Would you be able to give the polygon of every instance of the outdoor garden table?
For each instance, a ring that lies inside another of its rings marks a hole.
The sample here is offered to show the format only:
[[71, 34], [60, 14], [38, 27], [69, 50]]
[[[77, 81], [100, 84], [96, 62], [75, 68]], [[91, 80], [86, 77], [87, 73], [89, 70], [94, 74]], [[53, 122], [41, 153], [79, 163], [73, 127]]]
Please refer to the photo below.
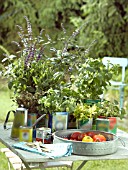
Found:
[[11, 139], [10, 136], [11, 131], [10, 130], [6, 130], [4, 129], [2, 123], [0, 126], [0, 142], [1, 142], [13, 152], [20, 157], [23, 162], [28, 170], [31, 170], [30, 165], [35, 165], [36, 167], [38, 166], [41, 170], [43, 163], [47, 162], [60, 161], [74, 161], [72, 162], [78, 161], [82, 161], [82, 162], [77, 169], [78, 170], [79, 170], [84, 166], [87, 161], [98, 160], [115, 160], [124, 159], [128, 159], [128, 133], [125, 132], [118, 129], [117, 134], [121, 140], [125, 142], [125, 148], [120, 141], [119, 139], [118, 144], [118, 149], [116, 153], [108, 155], [100, 156], [86, 156], [74, 155], [72, 154], [71, 156], [58, 158], [54, 159], [47, 158], [41, 155], [29, 152], [19, 149], [15, 149], [12, 145], [19, 141], [16, 141]]

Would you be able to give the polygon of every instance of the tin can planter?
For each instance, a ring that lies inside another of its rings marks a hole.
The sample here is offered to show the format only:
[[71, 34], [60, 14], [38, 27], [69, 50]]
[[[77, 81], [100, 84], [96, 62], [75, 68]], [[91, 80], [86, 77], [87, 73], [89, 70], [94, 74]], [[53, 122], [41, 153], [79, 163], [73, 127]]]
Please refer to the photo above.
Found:
[[24, 126], [20, 126], [19, 131], [19, 141], [30, 142], [32, 142], [33, 138], [33, 128], [32, 127]]
[[51, 128], [52, 132], [60, 130], [63, 130], [68, 128], [68, 112], [55, 112], [51, 114], [49, 114], [49, 116], [48, 127]]
[[45, 144], [51, 144], [52, 142], [52, 138], [51, 129], [49, 128], [43, 127], [41, 128], [37, 128], [36, 131], [36, 141], [40, 141]]
[[117, 132], [117, 118], [115, 117], [110, 117], [108, 118], [109, 120], [109, 132], [116, 134]]
[[92, 119], [90, 117], [89, 119], [78, 121], [78, 129], [83, 129], [88, 130], [92, 129]]
[[96, 119], [96, 130], [101, 130], [115, 134], [117, 133], [117, 118], [115, 117], [110, 117], [106, 118], [104, 117], [100, 117]]
[[34, 124], [37, 119], [37, 114], [35, 113], [29, 113], [28, 116], [27, 126], [31, 126], [30, 127]]
[[101, 99], [94, 99], [96, 100], [92, 99], [85, 99], [84, 102], [85, 103], [89, 105], [98, 104], [96, 103], [101, 103]]

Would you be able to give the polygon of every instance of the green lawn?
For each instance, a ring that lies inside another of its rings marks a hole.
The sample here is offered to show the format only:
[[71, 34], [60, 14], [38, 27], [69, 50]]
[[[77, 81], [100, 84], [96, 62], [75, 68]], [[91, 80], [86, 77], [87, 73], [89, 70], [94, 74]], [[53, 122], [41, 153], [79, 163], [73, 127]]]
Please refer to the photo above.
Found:
[[[104, 161], [90, 161], [84, 166], [82, 170], [113, 170], [127, 170], [128, 164], [128, 160], [108, 160]], [[0, 109], [1, 107], [0, 116], [0, 122], [3, 122], [5, 119], [7, 112], [12, 109], [16, 107], [13, 106], [12, 108], [12, 104], [13, 104], [10, 99], [12, 93], [6, 89], [7, 86], [5, 81], [0, 81], [3, 83], [0, 83]], [[7, 160], [4, 154], [0, 152], [0, 159], [1, 161], [0, 166], [0, 170], [8, 170], [8, 167]], [[79, 165], [81, 163], [79, 162], [74, 163], [75, 167]], [[6, 147], [4, 145], [0, 143], [0, 148]], [[13, 115], [10, 119], [11, 120], [13, 119]], [[54, 169], [51, 170], [55, 170], [55, 167]], [[125, 128], [124, 130], [126, 130]]]
[[[9, 90], [8, 91], [6, 80], [1, 80], [0, 78], [0, 122], [3, 122], [5, 119], [8, 111], [11, 110], [15, 109], [16, 107], [15, 108], [13, 101], [12, 103], [11, 97], [13, 93]], [[12, 120], [13, 116], [14, 115], [10, 115], [9, 120]]]

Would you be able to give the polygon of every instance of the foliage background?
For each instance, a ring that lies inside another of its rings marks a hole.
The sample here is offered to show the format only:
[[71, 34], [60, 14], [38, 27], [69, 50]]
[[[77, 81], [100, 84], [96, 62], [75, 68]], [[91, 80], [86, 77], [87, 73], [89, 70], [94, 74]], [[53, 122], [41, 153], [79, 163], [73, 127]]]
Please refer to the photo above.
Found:
[[[80, 45], [86, 48], [91, 44], [92, 48], [89, 53], [90, 56], [95, 58], [100, 57], [107, 56], [124, 57], [128, 57], [128, 50], [127, 46], [128, 38], [128, 1], [124, 0], [62, 0], [29, 0], [1, 0], [0, 7], [0, 23], [1, 27], [0, 32], [0, 62], [4, 57], [3, 53], [7, 53], [14, 54], [17, 50], [16, 45], [12, 44], [12, 41], [20, 41], [17, 32], [16, 24], [21, 25], [25, 30], [26, 24], [24, 16], [27, 16], [32, 24], [33, 32], [35, 36], [39, 35], [40, 30], [43, 28], [45, 29], [47, 34], [49, 34], [52, 39], [55, 39], [63, 33], [61, 26], [62, 22], [70, 36], [72, 32], [81, 25], [85, 23], [84, 29], [82, 29], [79, 35], [79, 41]], [[90, 44], [95, 40], [96, 40], [96, 43]], [[128, 75], [126, 78], [126, 82], [128, 82]], [[0, 68], [2, 68], [1, 64]], [[58, 46], [59, 49], [59, 43]]]
[[[63, 23], [68, 32], [72, 32], [74, 28], [78, 28], [81, 24], [86, 23], [85, 28], [81, 32], [79, 39], [80, 44], [84, 46], [88, 46], [93, 40], [97, 40], [89, 54], [94, 57], [110, 56], [123, 57], [127, 57], [128, 55], [127, 40], [128, 42], [128, 1], [124, 0], [72, 0], [36, 0], [38, 1], [32, 0], [1, 0], [0, 7], [0, 23], [1, 27], [0, 32], [0, 43], [5, 49], [11, 53], [14, 53], [15, 50], [17, 50], [15, 45], [11, 43], [13, 40], [17, 41], [18, 39], [17, 31], [15, 25], [22, 25], [23, 28], [25, 28], [24, 16], [28, 16], [29, 20], [31, 21], [34, 33], [37, 35], [42, 28], [46, 29], [49, 35], [56, 39], [60, 35], [61, 37], [61, 23]], [[2, 56], [3, 51], [1, 48], [0, 53], [0, 57], [2, 60], [3, 54]]]

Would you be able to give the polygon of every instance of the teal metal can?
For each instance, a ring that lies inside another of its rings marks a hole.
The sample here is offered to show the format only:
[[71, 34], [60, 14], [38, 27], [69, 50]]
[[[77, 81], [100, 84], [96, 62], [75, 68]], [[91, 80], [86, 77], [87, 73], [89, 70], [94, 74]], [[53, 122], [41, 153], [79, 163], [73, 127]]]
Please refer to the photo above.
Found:
[[35, 113], [29, 113], [28, 116], [27, 126], [31, 126], [30, 127], [36, 122], [37, 118], [37, 114]]

